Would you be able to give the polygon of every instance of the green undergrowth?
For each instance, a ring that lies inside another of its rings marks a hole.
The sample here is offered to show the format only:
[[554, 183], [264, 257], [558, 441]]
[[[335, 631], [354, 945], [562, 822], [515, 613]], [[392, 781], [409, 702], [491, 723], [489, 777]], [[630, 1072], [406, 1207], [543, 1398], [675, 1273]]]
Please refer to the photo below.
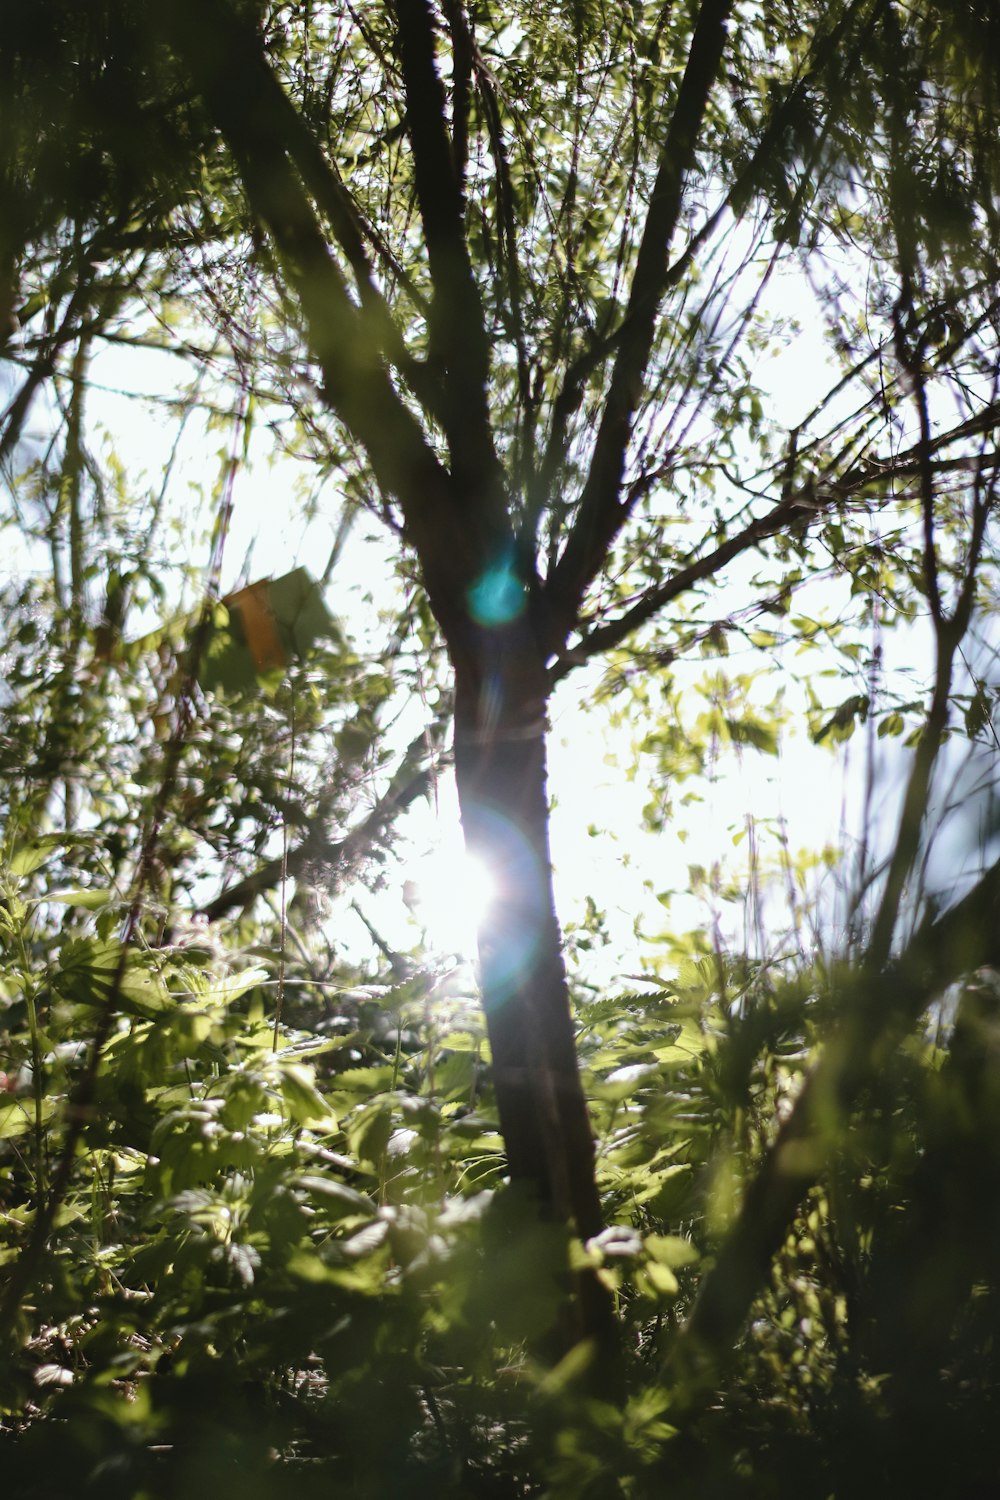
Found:
[[[845, 1131], [834, 1169], [802, 1202], [745, 1331], [708, 1399], [671, 1372], [671, 1352], [756, 1165], [799, 1086], [827, 1019], [820, 994], [797, 978], [689, 958], [671, 982], [579, 1004], [578, 1025], [609, 1228], [582, 1245], [507, 1186], [482, 1017], [465, 972], [415, 968], [405, 981], [317, 987], [267, 945], [228, 955], [219, 930], [195, 927], [174, 943], [134, 945], [116, 990], [122, 909], [93, 890], [46, 889], [51, 847], [13, 850], [3, 882], [0, 1035], [6, 1082], [0, 1101], [0, 1264], [7, 1272], [29, 1248], [35, 1213], [52, 1190], [101, 1006], [118, 1008], [53, 1230], [35, 1264], [0, 1373], [4, 1475], [17, 1497], [214, 1495], [485, 1496], [721, 1495], [866, 1494], [902, 1464], [920, 1494], [964, 1432], [969, 1483], [996, 1458], [980, 1435], [996, 1401], [994, 1345], [998, 1308], [993, 1255], [1000, 1233], [1000, 1090], [983, 1062], [999, 1044], [996, 993], [984, 976], [962, 996], [955, 1027], [910, 1040]], [[567, 1291], [577, 1274], [595, 1272], [612, 1292], [625, 1355], [615, 1388], [597, 1391], [589, 1348], [558, 1349]]]

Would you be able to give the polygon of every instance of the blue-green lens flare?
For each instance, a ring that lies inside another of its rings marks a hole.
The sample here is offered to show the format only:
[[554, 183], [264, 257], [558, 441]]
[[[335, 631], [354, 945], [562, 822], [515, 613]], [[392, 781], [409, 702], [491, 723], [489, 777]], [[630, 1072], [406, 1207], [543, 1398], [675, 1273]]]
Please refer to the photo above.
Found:
[[523, 612], [526, 602], [526, 591], [524, 585], [515, 572], [509, 560], [487, 569], [468, 591], [468, 604], [471, 615], [478, 624], [485, 627], [494, 627], [509, 623]]

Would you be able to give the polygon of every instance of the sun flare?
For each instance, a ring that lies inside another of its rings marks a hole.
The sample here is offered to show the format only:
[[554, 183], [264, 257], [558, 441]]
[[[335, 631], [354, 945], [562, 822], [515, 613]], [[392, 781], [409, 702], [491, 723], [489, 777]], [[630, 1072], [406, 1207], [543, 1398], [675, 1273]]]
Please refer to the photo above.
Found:
[[478, 927], [496, 896], [496, 881], [483, 861], [469, 857], [460, 848], [440, 850], [415, 863], [408, 872], [409, 877], [404, 888], [406, 901], [433, 948], [472, 960], [476, 956]]

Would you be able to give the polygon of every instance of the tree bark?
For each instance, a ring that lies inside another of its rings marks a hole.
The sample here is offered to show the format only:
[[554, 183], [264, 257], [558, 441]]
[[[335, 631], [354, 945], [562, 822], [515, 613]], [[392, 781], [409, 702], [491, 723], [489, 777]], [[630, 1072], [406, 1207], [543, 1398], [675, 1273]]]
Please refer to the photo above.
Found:
[[[479, 930], [480, 983], [492, 1055], [493, 1082], [511, 1180], [528, 1187], [543, 1215], [571, 1225], [584, 1240], [600, 1231], [602, 1219], [594, 1169], [595, 1149], [578, 1063], [560, 930], [554, 901], [548, 827], [545, 664], [524, 622], [484, 630], [475, 661], [456, 671], [455, 769], [466, 848], [491, 874], [496, 892]], [[562, 1328], [566, 1344], [584, 1336], [594, 1340], [606, 1372], [613, 1360], [615, 1326], [609, 1293], [592, 1272], [578, 1277], [571, 1326]]]
[[[479, 931], [480, 980], [492, 1052], [494, 1084], [512, 1178], [531, 1184], [541, 1206], [574, 1221], [584, 1237], [598, 1232], [602, 1220], [594, 1180], [594, 1144], [578, 1069], [559, 925], [554, 906], [548, 827], [544, 678], [541, 660], [525, 661], [521, 651], [521, 673], [504, 672], [506, 692], [495, 669], [469, 683], [460, 676], [456, 686], [455, 767], [466, 849], [490, 871], [496, 893]], [[509, 691], [513, 676], [520, 678], [517, 694]]]

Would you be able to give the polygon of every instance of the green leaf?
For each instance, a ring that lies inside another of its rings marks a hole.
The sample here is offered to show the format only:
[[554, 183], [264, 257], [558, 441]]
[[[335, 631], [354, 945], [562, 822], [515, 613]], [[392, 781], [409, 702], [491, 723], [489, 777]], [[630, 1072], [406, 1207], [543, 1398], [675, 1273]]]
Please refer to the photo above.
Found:
[[672, 1270], [668, 1266], [652, 1260], [644, 1268], [643, 1273], [656, 1294], [665, 1298], [671, 1298], [676, 1297], [680, 1289], [677, 1279]]
[[279, 1073], [279, 1085], [283, 1099], [293, 1119], [299, 1124], [321, 1126], [328, 1130], [336, 1129], [336, 1121], [329, 1104], [318, 1091], [308, 1070], [296, 1064], [283, 1063]]
[[612, 1102], [620, 1102], [635, 1095], [641, 1088], [648, 1085], [654, 1075], [660, 1071], [657, 1064], [644, 1063], [624, 1066], [614, 1070], [603, 1079], [594, 1083], [592, 1091], [596, 1098]]
[[973, 739], [991, 720], [991, 704], [985, 684], [977, 683], [977, 691], [971, 699], [964, 716], [966, 734]]
[[336, 1179], [313, 1174], [300, 1174], [291, 1180], [293, 1185], [307, 1191], [313, 1199], [318, 1210], [326, 1218], [336, 1220], [359, 1214], [369, 1216], [375, 1215], [375, 1207], [368, 1197]]
[[442, 1051], [465, 1052], [477, 1053], [482, 1049], [482, 1038], [474, 1033], [466, 1031], [451, 1031], [440, 1039], [439, 1046]]
[[68, 905], [89, 910], [96, 910], [108, 904], [114, 897], [113, 893], [106, 891], [89, 888], [69, 889], [49, 893], [43, 899], [50, 902]]
[[9, 864], [10, 873], [15, 876], [24, 876], [32, 873], [44, 864], [53, 850], [61, 846], [66, 841], [63, 834], [42, 835], [36, 839], [15, 849]]
[[680, 1236], [651, 1234], [644, 1240], [646, 1251], [653, 1261], [660, 1265], [675, 1270], [696, 1263], [700, 1257], [696, 1248], [686, 1239]]
[[726, 724], [733, 742], [739, 745], [745, 745], [770, 755], [778, 755], [778, 740], [776, 726], [751, 717], [745, 717], [737, 720], [727, 719]]
[[204, 688], [239, 693], [249, 692], [272, 673], [284, 674], [292, 660], [304, 658], [320, 636], [335, 636], [338, 630], [324, 604], [319, 587], [301, 566], [278, 578], [259, 580], [227, 596], [216, 613], [213, 628], [198, 667], [198, 680]]
[[[27, 1133], [35, 1128], [35, 1102], [33, 1098], [23, 1097], [15, 1099], [5, 1099], [0, 1095], [0, 1139], [10, 1139]], [[58, 1109], [58, 1102], [50, 1098], [46, 1098], [41, 1101], [40, 1111], [42, 1123], [50, 1121]]]
[[391, 1065], [374, 1067], [349, 1069], [336, 1075], [334, 1082], [337, 1088], [369, 1094], [382, 1092], [392, 1086], [395, 1071]]
[[152, 956], [131, 952], [123, 957], [123, 946], [118, 940], [84, 937], [70, 940], [62, 949], [59, 965], [53, 977], [53, 986], [64, 997], [76, 1003], [104, 1006], [112, 996], [117, 975], [121, 975], [117, 999], [122, 1009], [147, 1017], [153, 1016], [175, 1003], [162, 975], [153, 965], [155, 961]]
[[199, 989], [198, 998], [200, 1002], [208, 1006], [231, 1004], [256, 986], [267, 982], [270, 977], [269, 971], [259, 966], [242, 970], [208, 982], [203, 989]]

